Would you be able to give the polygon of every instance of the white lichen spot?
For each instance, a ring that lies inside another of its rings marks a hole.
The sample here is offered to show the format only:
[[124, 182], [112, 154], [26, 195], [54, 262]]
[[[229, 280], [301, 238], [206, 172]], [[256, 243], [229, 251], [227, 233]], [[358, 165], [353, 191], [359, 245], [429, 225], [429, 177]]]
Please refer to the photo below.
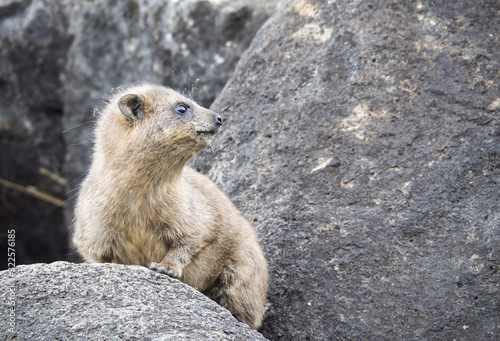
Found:
[[135, 53], [138, 49], [139, 44], [139, 40], [137, 37], [133, 37], [129, 39], [127, 48], [130, 53]]
[[310, 23], [305, 25], [297, 31], [292, 35], [293, 38], [299, 40], [306, 40], [311, 38], [318, 43], [323, 44], [329, 41], [331, 37], [333, 32], [332, 28], [325, 28], [321, 26], [317, 23]]
[[346, 188], [353, 188], [355, 184], [354, 179], [344, 182], [341, 182], [341, 187]]
[[310, 173], [313, 173], [319, 170], [323, 169], [327, 166], [328, 166], [333, 159], [332, 157], [325, 161], [321, 162], [322, 160], [323, 159], [317, 160], [322, 163], [319, 164], [319, 165], [312, 169]]
[[412, 185], [410, 180], [409, 182], [407, 182], [403, 183], [401, 190], [404, 195], [407, 196], [410, 194], [411, 185]]
[[367, 120], [369, 116], [368, 111], [368, 105], [365, 103], [359, 104], [353, 109], [353, 114], [346, 118], [342, 120], [343, 126], [343, 131], [350, 131], [359, 130], [363, 123]]
[[155, 72], [159, 74], [163, 71], [162, 67], [163, 67], [161, 63], [157, 60], [155, 61], [153, 61], [153, 67], [152, 67]]
[[297, 13], [302, 16], [308, 17], [315, 18], [319, 10], [317, 5], [305, 0], [301, 0], [296, 2], [293, 8], [293, 10]]
[[500, 108], [500, 98], [498, 98], [492, 102], [487, 108], [488, 110], [492, 111], [496, 110]]
[[363, 103], [358, 105], [353, 109], [353, 113], [349, 116], [343, 119], [339, 127], [342, 131], [349, 132], [355, 132], [355, 137], [361, 140], [367, 140], [367, 134], [369, 129], [370, 122], [374, 119], [379, 119], [384, 117], [388, 114], [386, 109], [379, 109], [379, 111], [370, 111], [367, 103]]
[[418, 88], [416, 81], [413, 79], [405, 79], [398, 82], [400, 83], [398, 87], [398, 89], [406, 92], [411, 96], [415, 95], [416, 92]]
[[429, 13], [425, 14], [427, 15], [423, 15], [421, 14], [417, 15], [417, 19], [425, 25], [432, 27], [433, 27], [437, 24], [438, 20], [438, 18]]
[[444, 48], [442, 42], [438, 41], [434, 36], [428, 35], [424, 35], [421, 39], [415, 42], [415, 46], [418, 53], [424, 50], [435, 51], [441, 52]]
[[217, 54], [214, 55], [214, 60], [217, 65], [220, 65], [224, 63], [226, 59], [221, 56]]

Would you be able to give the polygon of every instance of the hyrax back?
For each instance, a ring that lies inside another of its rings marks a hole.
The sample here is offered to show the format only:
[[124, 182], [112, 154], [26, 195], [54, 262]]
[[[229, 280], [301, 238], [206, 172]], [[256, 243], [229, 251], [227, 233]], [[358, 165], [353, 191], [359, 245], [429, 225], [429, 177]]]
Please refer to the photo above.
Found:
[[114, 96], [99, 117], [96, 129], [93, 161], [88, 175], [81, 188], [75, 211], [74, 245], [87, 261], [142, 265], [176, 278], [204, 293], [229, 310], [235, 317], [256, 329], [260, 326], [263, 315], [268, 283], [267, 265], [254, 230], [225, 195], [207, 178], [185, 165], [191, 157], [208, 145], [222, 123], [220, 116], [200, 106], [172, 90], [161, 86], [146, 84], [129, 88]]

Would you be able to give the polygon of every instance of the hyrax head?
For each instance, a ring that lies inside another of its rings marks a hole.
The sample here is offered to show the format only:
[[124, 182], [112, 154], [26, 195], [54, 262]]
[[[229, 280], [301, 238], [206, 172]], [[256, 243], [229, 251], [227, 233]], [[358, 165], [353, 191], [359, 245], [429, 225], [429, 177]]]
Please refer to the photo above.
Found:
[[96, 139], [96, 151], [102, 144], [103, 151], [111, 157], [118, 154], [133, 159], [155, 159], [168, 157], [171, 161], [176, 158], [186, 161], [209, 144], [213, 137], [218, 131], [222, 123], [221, 115], [200, 106], [193, 101], [171, 89], [161, 86], [146, 84], [129, 88], [114, 96], [103, 112], [98, 124]]

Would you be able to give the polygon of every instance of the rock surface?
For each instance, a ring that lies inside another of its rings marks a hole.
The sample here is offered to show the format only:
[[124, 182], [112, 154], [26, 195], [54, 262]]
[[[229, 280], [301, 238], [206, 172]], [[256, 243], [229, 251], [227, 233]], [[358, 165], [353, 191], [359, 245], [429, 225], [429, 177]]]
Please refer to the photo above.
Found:
[[[0, 223], [2, 237], [9, 228], [17, 231], [17, 263], [47, 262], [64, 259], [73, 259], [71, 250], [67, 248], [67, 227], [71, 224], [74, 198], [90, 162], [93, 121], [99, 105], [106, 100], [110, 90], [126, 83], [141, 81], [153, 81], [162, 83], [194, 96], [197, 101], [208, 106], [220, 91], [231, 74], [239, 57], [250, 43], [257, 30], [280, 3], [261, 0], [209, 1], [190, 0], [182, 1], [138, 0], [114, 1], [88, 1], [11, 0], [0, 3], [0, 146], [1, 150], [0, 181]], [[30, 188], [47, 195], [45, 201], [25, 194]], [[2, 256], [0, 263], [0, 270], [7, 267]], [[64, 209], [58, 202], [66, 200]]]
[[234, 74], [211, 108], [223, 114], [225, 125], [212, 145], [213, 150], [195, 163], [197, 168], [207, 172], [244, 212], [259, 230], [271, 269], [269, 308], [262, 330], [264, 337], [274, 340], [498, 340], [500, 336], [500, 275], [498, 271], [500, 256], [500, 114], [500, 35], [499, 1], [298, 1], [288, 4], [264, 25], [239, 63]]
[[[58, 262], [50, 264], [37, 264], [17, 267], [14, 273], [7, 271], [0, 272], [0, 285], [4, 302], [0, 316], [0, 335], [5, 336], [7, 340], [64, 340], [76, 339], [97, 340], [237, 340], [266, 340], [261, 335], [246, 325], [237, 321], [229, 312], [194, 289], [164, 275], [158, 274], [142, 267], [111, 264], [75, 264], [64, 262]], [[5, 296], [10, 297], [10, 287], [15, 287], [16, 306], [15, 311], [16, 317], [15, 334], [9, 332], [10, 326], [9, 307]]]

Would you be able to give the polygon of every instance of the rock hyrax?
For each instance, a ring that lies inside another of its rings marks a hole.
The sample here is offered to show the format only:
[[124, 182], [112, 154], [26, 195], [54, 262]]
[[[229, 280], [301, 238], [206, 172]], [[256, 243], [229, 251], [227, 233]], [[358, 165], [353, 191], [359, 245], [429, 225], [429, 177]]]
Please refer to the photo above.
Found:
[[201, 107], [189, 99], [166, 87], [148, 84], [128, 88], [113, 96], [98, 118], [92, 165], [79, 194], [75, 212], [74, 245], [87, 261], [142, 265], [175, 278], [197, 289], [226, 308], [238, 319], [256, 329], [261, 325], [268, 286], [267, 264], [253, 228], [226, 196], [205, 176], [186, 166], [188, 160], [209, 144], [223, 122], [221, 117], [214, 112]]

